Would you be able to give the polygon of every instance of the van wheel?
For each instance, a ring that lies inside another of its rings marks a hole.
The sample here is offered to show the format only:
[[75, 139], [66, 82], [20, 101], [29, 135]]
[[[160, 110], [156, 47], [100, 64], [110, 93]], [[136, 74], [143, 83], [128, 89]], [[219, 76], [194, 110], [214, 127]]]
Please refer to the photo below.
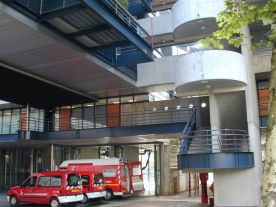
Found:
[[50, 206], [53, 207], [60, 207], [60, 204], [58, 199], [56, 198], [52, 198], [50, 202]]
[[112, 200], [114, 196], [113, 192], [111, 191], [113, 190], [107, 189], [106, 192], [106, 194], [104, 198], [107, 200]]
[[88, 201], [89, 200], [86, 194], [83, 194], [83, 200], [79, 202], [82, 204], [86, 204]]
[[11, 196], [10, 199], [10, 205], [14, 207], [18, 205], [18, 201], [16, 196]]

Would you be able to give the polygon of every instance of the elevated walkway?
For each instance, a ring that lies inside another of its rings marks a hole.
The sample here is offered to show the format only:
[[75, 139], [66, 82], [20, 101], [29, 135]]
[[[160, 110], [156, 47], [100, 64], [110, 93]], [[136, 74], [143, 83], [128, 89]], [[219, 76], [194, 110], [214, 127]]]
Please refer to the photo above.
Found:
[[107, 62], [132, 79], [136, 79], [135, 73], [137, 63], [152, 61], [152, 50], [150, 44], [150, 37], [140, 25], [136, 21], [117, 1], [113, 0], [92, 1], [86, 0], [42, 1], [26, 0], [28, 1], [16, 0], [8, 4], [36, 20], [45, 26], [56, 32], [87, 51]]
[[[103, 114], [97, 114], [96, 116], [74, 117], [50, 119], [43, 120], [31, 118], [27, 121], [21, 121], [21, 123], [12, 123], [12, 126], [5, 126], [5, 128], [12, 128], [14, 131], [8, 131], [4, 134], [0, 135], [0, 142], [5, 143], [9, 143], [35, 141], [44, 141], [50, 143], [63, 143], [68, 144], [68, 141], [77, 145], [86, 145], [90, 140], [92, 144], [121, 143], [151, 143], [158, 142], [167, 135], [174, 137], [179, 137], [182, 131], [189, 119], [193, 111], [190, 109], [183, 109], [179, 110], [175, 109], [171, 109], [166, 111], [150, 111], [121, 113], [120, 117]], [[29, 130], [27, 131], [27, 125], [29, 121]]]

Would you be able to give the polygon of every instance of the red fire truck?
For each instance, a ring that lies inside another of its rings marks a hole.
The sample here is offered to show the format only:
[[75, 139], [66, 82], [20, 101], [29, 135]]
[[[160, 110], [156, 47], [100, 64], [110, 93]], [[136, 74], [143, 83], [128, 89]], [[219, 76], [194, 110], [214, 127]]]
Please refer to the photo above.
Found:
[[65, 161], [60, 165], [60, 169], [67, 169], [70, 165], [70, 168], [74, 166], [85, 165], [89, 164], [93, 166], [93, 171], [99, 172], [103, 173], [106, 191], [105, 199], [109, 200], [113, 198], [113, 196], [121, 196], [129, 194], [133, 194], [135, 192], [144, 191], [143, 177], [142, 170], [141, 162], [130, 162], [130, 163], [125, 160], [118, 158], [110, 158], [106, 159], [92, 159], [70, 160]]
[[72, 171], [77, 172], [81, 176], [83, 188], [83, 199], [80, 203], [87, 203], [89, 199], [100, 198], [104, 197], [106, 196], [106, 192], [105, 188], [103, 175], [102, 172], [97, 172], [92, 164], [79, 163], [75, 163], [73, 164], [68, 164], [68, 166], [59, 168], [60, 171]]

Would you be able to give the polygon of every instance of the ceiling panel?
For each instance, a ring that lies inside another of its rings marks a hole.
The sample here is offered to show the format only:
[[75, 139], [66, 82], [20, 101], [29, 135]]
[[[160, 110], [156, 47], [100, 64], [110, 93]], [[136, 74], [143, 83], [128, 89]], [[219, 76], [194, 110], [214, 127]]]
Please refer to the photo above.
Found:
[[[46, 34], [33, 29], [7, 14], [0, 11], [0, 61], [18, 68], [23, 71], [64, 86], [74, 90], [92, 95], [102, 97], [104, 93], [113, 96], [123, 94], [141, 93], [145, 91], [135, 88], [135, 82], [127, 78], [114, 69], [79, 49], [77, 50], [69, 42], [59, 41], [52, 33]], [[38, 29], [41, 26], [36, 25]]]

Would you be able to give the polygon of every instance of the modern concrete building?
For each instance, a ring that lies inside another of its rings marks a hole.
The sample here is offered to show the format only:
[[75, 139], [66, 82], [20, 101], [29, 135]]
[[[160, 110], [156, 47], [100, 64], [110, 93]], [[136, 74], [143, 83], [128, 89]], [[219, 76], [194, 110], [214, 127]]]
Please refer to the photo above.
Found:
[[268, 83], [270, 68], [271, 52], [270, 48], [263, 48], [251, 53], [251, 34], [257, 39], [263, 38], [266, 28], [256, 24], [243, 28], [244, 42], [240, 49], [228, 47], [223, 50], [205, 49], [196, 42], [200, 39], [206, 37], [217, 28], [215, 17], [224, 7], [224, 0], [129, 0], [129, 12], [115, 0], [55, 0], [51, 1], [23, 0], [0, 0], [0, 84], [1, 88], [0, 99], [10, 103], [0, 104], [0, 189], [4, 190], [11, 186], [19, 183], [32, 172], [44, 170], [53, 170], [65, 159], [123, 157], [133, 161], [142, 161], [144, 167], [144, 178], [147, 195], [171, 195], [188, 189], [189, 185], [198, 187], [198, 173], [213, 173], [215, 206], [258, 206], [262, 165], [262, 145], [265, 139], [268, 99]]

